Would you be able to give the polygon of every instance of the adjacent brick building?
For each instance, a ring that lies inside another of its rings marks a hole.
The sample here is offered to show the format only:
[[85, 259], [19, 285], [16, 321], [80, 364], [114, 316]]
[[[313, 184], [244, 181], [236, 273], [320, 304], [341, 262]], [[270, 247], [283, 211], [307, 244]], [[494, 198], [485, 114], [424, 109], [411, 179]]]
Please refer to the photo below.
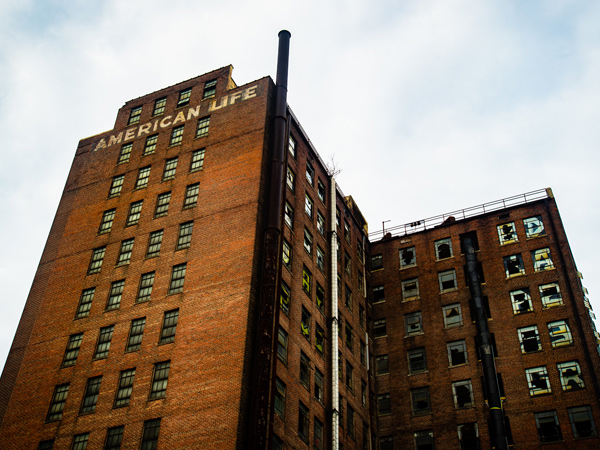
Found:
[[[275, 86], [269, 76], [238, 87], [231, 78], [229, 66], [127, 102], [119, 111], [113, 130], [81, 140], [0, 384], [0, 441], [3, 449], [147, 449], [252, 448], [257, 425], [256, 410], [270, 417], [266, 433], [275, 449], [325, 449], [462, 448], [489, 448], [488, 415], [477, 352], [477, 330], [470, 317], [470, 297], [460, 239], [469, 233], [477, 245], [476, 256], [489, 315], [488, 326], [495, 340], [497, 372], [501, 374], [504, 404], [515, 448], [537, 448], [541, 440], [561, 439], [560, 448], [594, 448], [599, 444], [593, 420], [600, 418], [596, 375], [600, 369], [595, 332], [553, 197], [542, 192], [507, 205], [435, 222], [417, 222], [369, 239], [367, 223], [352, 197], [344, 195], [289, 108], [286, 135], [285, 175], [280, 182], [281, 205], [277, 296], [271, 299], [275, 317], [265, 328], [260, 304], [271, 170]], [[256, 366], [264, 352], [258, 343], [265, 335], [272, 340], [273, 375], [267, 385], [268, 400], [256, 403]]]

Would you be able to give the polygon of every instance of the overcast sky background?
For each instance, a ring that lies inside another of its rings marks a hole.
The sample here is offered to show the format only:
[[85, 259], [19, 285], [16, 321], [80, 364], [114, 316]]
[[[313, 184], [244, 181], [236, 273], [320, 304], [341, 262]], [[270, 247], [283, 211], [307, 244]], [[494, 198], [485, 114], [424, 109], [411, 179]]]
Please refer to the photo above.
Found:
[[546, 187], [553, 188], [579, 270], [583, 272], [592, 303], [600, 310], [600, 270], [595, 253], [598, 227], [600, 116], [600, 1], [553, 0], [371, 0], [327, 1], [155, 0], [1, 0], [0, 9], [0, 365], [4, 364], [64, 186], [79, 139], [112, 129], [118, 108], [126, 101], [232, 63], [238, 86], [267, 75], [276, 76], [277, 31], [286, 28], [292, 33], [288, 101], [324, 160], [333, 155], [342, 171], [337, 179], [344, 193], [353, 195], [374, 232], [385, 219], [393, 226]]

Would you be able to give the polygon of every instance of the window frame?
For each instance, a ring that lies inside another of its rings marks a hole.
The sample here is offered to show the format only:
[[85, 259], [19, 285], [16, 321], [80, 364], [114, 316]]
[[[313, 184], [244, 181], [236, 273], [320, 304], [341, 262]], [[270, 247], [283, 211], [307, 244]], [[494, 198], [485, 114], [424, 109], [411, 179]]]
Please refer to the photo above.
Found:
[[166, 397], [166, 392], [168, 384], [168, 379], [170, 368], [170, 360], [159, 362], [154, 364], [153, 372], [150, 390], [148, 398], [148, 401], [163, 399]]
[[176, 332], [179, 316], [179, 308], [177, 308], [172, 310], [166, 311], [163, 316], [163, 320], [158, 344], [161, 345], [171, 343], [175, 341]]
[[145, 328], [146, 317], [132, 319], [126, 344], [125, 353], [134, 352], [140, 350], [143, 339], [144, 328]]
[[198, 119], [195, 138], [200, 138], [208, 136], [209, 133], [210, 123], [211, 116], [206, 116], [199, 119]]
[[129, 406], [131, 398], [135, 376], [136, 368], [125, 369], [120, 371], [119, 379], [117, 384], [117, 388], [113, 405], [113, 408], [117, 408]]
[[187, 268], [187, 263], [184, 263], [173, 266], [171, 274], [171, 278], [168, 291], [169, 295], [183, 292], [184, 285], [186, 272]]
[[142, 189], [147, 187], [148, 185], [151, 172], [151, 165], [140, 168], [138, 171], [138, 173], [134, 188], [134, 190]]

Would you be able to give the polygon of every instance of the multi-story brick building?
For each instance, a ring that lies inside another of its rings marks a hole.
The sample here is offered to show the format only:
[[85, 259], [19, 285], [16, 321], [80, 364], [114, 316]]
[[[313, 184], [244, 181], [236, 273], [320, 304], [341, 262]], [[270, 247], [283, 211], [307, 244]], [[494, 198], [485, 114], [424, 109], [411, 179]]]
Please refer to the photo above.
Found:
[[488, 415], [477, 352], [480, 327], [472, 324], [461, 238], [472, 237], [497, 356], [495, 361], [515, 448], [536, 448], [541, 441], [561, 440], [563, 446], [594, 449], [598, 441], [593, 419], [600, 417], [596, 374], [599, 369], [593, 325], [587, 317], [584, 296], [552, 195], [525, 201], [438, 222], [425, 221], [369, 239], [366, 221], [352, 197], [343, 194], [290, 109], [281, 104], [280, 88], [268, 77], [237, 87], [228, 66], [127, 102], [119, 111], [113, 130], [81, 140], [0, 384], [0, 441], [3, 449], [143, 449], [250, 448], [323, 449], [432, 448], [489, 448]]

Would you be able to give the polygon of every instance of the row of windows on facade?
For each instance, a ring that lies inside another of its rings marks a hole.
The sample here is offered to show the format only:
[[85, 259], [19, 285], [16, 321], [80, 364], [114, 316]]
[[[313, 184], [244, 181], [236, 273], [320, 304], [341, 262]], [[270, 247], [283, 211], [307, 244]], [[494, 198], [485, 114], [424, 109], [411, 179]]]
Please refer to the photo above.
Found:
[[[158, 447], [158, 441], [160, 429], [161, 418], [146, 420], [143, 425], [143, 429], [139, 447], [140, 450], [156, 450]], [[103, 450], [120, 450], [124, 439], [125, 425], [112, 427], [107, 430], [104, 442]], [[73, 436], [70, 450], [86, 450], [90, 433], [86, 432]], [[52, 439], [42, 441], [38, 446], [38, 450], [53, 450], [55, 441]]]
[[[205, 82], [202, 95], [202, 100], [212, 98], [216, 95], [217, 78], [206, 82]], [[193, 88], [188, 88], [180, 91], [178, 94], [178, 100], [175, 108], [180, 108], [189, 105]], [[163, 114], [166, 108], [167, 96], [155, 100], [152, 112], [152, 118]], [[139, 123], [141, 117], [143, 106], [136, 106], [131, 109], [128, 120], [128, 125]]]
[[[179, 309], [174, 309], [164, 313], [162, 325], [158, 341], [159, 345], [166, 344], [174, 342], [179, 315]], [[140, 350], [141, 348], [146, 321], [146, 317], [141, 317], [131, 321], [128, 338], [125, 347], [125, 352], [132, 352]], [[108, 357], [115, 326], [115, 324], [100, 328], [100, 329], [93, 356], [93, 360], [103, 359]], [[82, 332], [76, 334], [70, 335], [67, 344], [61, 366], [63, 368], [70, 367], [75, 365], [82, 345], [84, 333]]]
[[[461, 450], [480, 450], [479, 430], [477, 422], [471, 422], [457, 425], [457, 437]], [[415, 450], [435, 450], [435, 443], [433, 429], [414, 431], [412, 435]], [[379, 438], [379, 450], [394, 450], [394, 440], [393, 436], [383, 436]]]
[[[533, 238], [543, 236], [546, 234], [541, 216], [533, 216], [523, 220], [527, 238]], [[454, 256], [452, 244], [452, 239], [449, 237], [434, 241], [434, 249], [436, 260], [443, 260]], [[517, 242], [518, 240], [515, 228], [514, 221], [497, 227], [500, 245]], [[399, 249], [400, 268], [407, 268], [417, 266], [417, 258], [415, 246]], [[461, 235], [461, 253], [466, 253], [464, 238], [468, 237], [472, 239], [473, 245], [476, 251], [478, 248], [476, 234], [473, 232]], [[383, 268], [383, 258], [382, 254], [372, 255], [371, 269], [375, 270]], [[541, 258], [542, 254], [540, 253], [535, 255]], [[538, 260], [534, 257], [534, 266]], [[537, 264], [543, 266], [543, 260]]]

